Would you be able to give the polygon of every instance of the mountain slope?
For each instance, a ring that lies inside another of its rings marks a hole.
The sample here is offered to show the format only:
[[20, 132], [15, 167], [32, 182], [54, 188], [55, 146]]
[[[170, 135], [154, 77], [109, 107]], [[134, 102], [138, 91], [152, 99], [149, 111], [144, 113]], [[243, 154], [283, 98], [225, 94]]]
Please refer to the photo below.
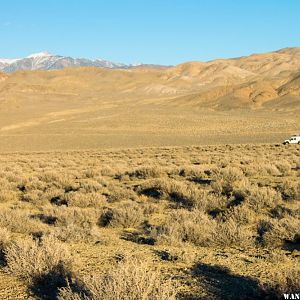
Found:
[[292, 95], [300, 96], [300, 73], [296, 75], [290, 80], [285, 84], [280, 87], [279, 90], [279, 94], [282, 96], [289, 94]]

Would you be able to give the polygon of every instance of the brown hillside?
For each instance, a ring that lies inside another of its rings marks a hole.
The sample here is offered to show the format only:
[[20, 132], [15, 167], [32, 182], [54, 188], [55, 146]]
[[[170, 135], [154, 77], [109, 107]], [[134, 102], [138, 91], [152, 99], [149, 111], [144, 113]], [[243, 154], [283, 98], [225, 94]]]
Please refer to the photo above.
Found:
[[0, 72], [0, 82], [5, 80], [5, 78], [6, 80], [8, 76], [5, 74]]
[[291, 95], [300, 96], [300, 74], [298, 74], [294, 77], [288, 82], [279, 88], [279, 94], [283, 96], [284, 95], [290, 94]]

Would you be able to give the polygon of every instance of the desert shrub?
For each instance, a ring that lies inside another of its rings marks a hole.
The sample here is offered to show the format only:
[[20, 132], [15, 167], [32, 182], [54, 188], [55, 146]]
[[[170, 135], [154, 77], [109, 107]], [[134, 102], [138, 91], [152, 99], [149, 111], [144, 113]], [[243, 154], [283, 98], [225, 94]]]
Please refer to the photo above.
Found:
[[235, 219], [231, 218], [223, 222], [218, 222], [217, 226], [214, 231], [211, 238], [211, 244], [219, 246], [248, 246], [252, 244], [253, 243], [253, 239], [251, 235], [251, 232], [244, 227], [242, 227], [237, 223]]
[[242, 170], [238, 168], [234, 167], [227, 167], [223, 169], [216, 170], [213, 175], [214, 182], [212, 184], [212, 188], [215, 193], [230, 196], [234, 189], [234, 188], [238, 186], [240, 181], [242, 181], [245, 177]]
[[14, 242], [7, 246], [5, 251], [5, 255], [7, 263], [6, 271], [32, 284], [36, 282], [42, 283], [44, 278], [48, 281], [43, 283], [52, 286], [59, 286], [64, 284], [66, 279], [71, 272], [72, 259], [65, 246], [52, 237], [48, 236], [43, 238], [41, 241], [35, 240], [22, 240]]
[[291, 165], [288, 161], [282, 160], [280, 160], [280, 161], [276, 163], [276, 166], [279, 171], [282, 174], [280, 175], [286, 176], [290, 174], [291, 172]]
[[137, 191], [139, 193], [153, 198], [169, 200], [175, 203], [178, 207], [193, 208], [191, 207], [202, 206], [204, 210], [206, 206], [204, 195], [198, 188], [191, 184], [186, 184], [182, 182], [174, 180], [168, 179], [157, 179], [155, 180], [151, 180], [143, 184], [139, 187]]
[[170, 180], [168, 179], [154, 179], [146, 182], [141, 185], [137, 188], [137, 192], [144, 195], [157, 199], [167, 199], [170, 182]]
[[[6, 179], [5, 177], [3, 179], [0, 174], [0, 185], [1, 189], [6, 190], [12, 190], [13, 188], [13, 184]], [[6, 175], [2, 175], [4, 176]]]
[[109, 184], [102, 194], [105, 196], [106, 196], [108, 202], [116, 202], [124, 200], [139, 200], [136, 198], [138, 198], [136, 194], [130, 189], [129, 189], [114, 185], [110, 185]]
[[41, 200], [42, 198], [43, 203], [52, 199], [53, 197], [60, 196], [64, 195], [65, 191], [65, 188], [58, 188], [54, 186], [49, 186], [51, 187], [47, 187], [45, 190], [41, 191], [42, 193], [42, 195], [40, 195]]
[[162, 225], [157, 232], [151, 234], [156, 234], [156, 238], [159, 242], [166, 243], [164, 242], [176, 244], [183, 242], [188, 242], [200, 246], [207, 246], [211, 244], [211, 239], [214, 232], [216, 228], [217, 224], [214, 220], [210, 219], [206, 214], [199, 210], [188, 211], [184, 209], [180, 209], [171, 213], [168, 218], [164, 221]]
[[193, 186], [184, 184], [184, 183], [173, 181], [172, 180], [167, 191], [170, 200], [174, 202], [180, 206], [188, 208], [191, 208], [195, 206], [200, 202], [199, 199], [200, 194], [199, 193], [197, 189]]
[[59, 300], [78, 300], [82, 299], [91, 300], [135, 300], [139, 299], [150, 300], [175, 300], [177, 292], [176, 288], [170, 279], [163, 279], [159, 270], [151, 268], [147, 263], [132, 258], [121, 262], [114, 268], [109, 271], [104, 275], [100, 277], [94, 277], [90, 276], [83, 279], [83, 282], [85, 286], [86, 292], [81, 294], [72, 292], [71, 288], [62, 288], [60, 292]]
[[93, 178], [98, 176], [99, 174], [97, 170], [94, 169], [96, 168], [93, 168], [85, 170], [84, 174], [86, 178]]
[[[140, 179], [157, 178], [162, 176], [163, 175], [163, 171], [161, 167], [158, 166], [156, 167], [145, 166], [145, 167], [136, 168], [135, 170], [131, 171], [126, 171], [124, 174], [124, 175], [130, 177], [128, 178], [133, 179], [135, 178]], [[122, 178], [123, 174], [119, 177]]]
[[93, 228], [95, 227], [85, 227], [79, 226], [75, 224], [69, 224], [69, 225], [62, 227], [55, 227], [51, 232], [54, 237], [63, 242], [89, 242], [93, 241], [99, 237], [98, 232]]
[[272, 295], [272, 299], [282, 299], [284, 293], [285, 294], [294, 294], [299, 292], [300, 288], [300, 268], [296, 268], [292, 267], [294, 268], [286, 269], [282, 268], [280, 272], [278, 271], [271, 274], [270, 275], [269, 281], [266, 283], [261, 284], [261, 287], [267, 294]]
[[52, 209], [44, 210], [44, 213], [49, 217], [55, 218], [54, 227], [52, 230], [53, 235], [62, 241], [89, 241], [96, 237], [95, 235], [96, 231], [95, 229], [98, 215], [98, 211], [90, 208], [83, 209], [74, 207], [59, 207]]
[[300, 210], [293, 210], [289, 208], [282, 205], [278, 205], [276, 206], [270, 210], [270, 213], [271, 217], [275, 218], [280, 219], [290, 216], [297, 218], [300, 218]]
[[47, 187], [49, 187], [48, 183], [46, 182], [41, 181], [40, 179], [35, 176], [31, 176], [25, 179], [19, 181], [18, 185], [24, 187], [24, 192], [29, 192], [34, 190], [38, 190], [42, 191], [47, 189]]
[[5, 228], [0, 228], [0, 265], [2, 265], [6, 264], [5, 253], [5, 251], [10, 242], [11, 238], [11, 235], [9, 231]]
[[244, 163], [243, 161], [243, 163], [240, 168], [241, 168], [241, 169], [245, 175], [245, 176], [250, 177], [255, 175], [259, 172], [258, 167], [258, 165], [254, 163], [248, 162], [249, 163]]
[[252, 237], [251, 232], [243, 227], [232, 217], [225, 220], [212, 219], [206, 214], [203, 211], [195, 209], [191, 211], [187, 211], [182, 209], [172, 212], [170, 215], [162, 224], [159, 228], [153, 228], [150, 234], [161, 243], [169, 243], [176, 244], [186, 242], [199, 246], [223, 246], [238, 245], [242, 246], [251, 245], [253, 240]]
[[238, 225], [244, 225], [252, 223], [255, 221], [255, 212], [246, 204], [242, 204], [240, 205], [231, 207], [224, 212], [221, 217], [222, 219], [227, 221], [231, 219]]
[[20, 179], [21, 178], [20, 175], [20, 170], [16, 170], [15, 168], [8, 168], [8, 166], [4, 172], [3, 176], [0, 176], [0, 177], [4, 177], [9, 183], [17, 183]]
[[47, 210], [46, 211], [57, 217], [57, 220], [56, 225], [59, 226], [65, 226], [69, 224], [76, 224], [83, 227], [88, 227], [92, 226], [96, 224], [98, 212], [99, 211], [93, 208], [85, 208], [69, 207], [61, 206], [63, 207], [58, 207]]
[[18, 200], [18, 196], [17, 192], [12, 190], [0, 189], [0, 202], [7, 202], [14, 201]]
[[54, 170], [57, 168], [53, 167], [55, 168], [50, 168], [47, 170], [38, 175], [38, 179], [43, 182], [53, 184], [58, 188], [63, 188], [67, 186], [68, 186], [74, 182], [74, 178], [73, 178], [72, 174], [62, 171]]
[[100, 171], [101, 176], [113, 177], [115, 174], [115, 170], [112, 168], [110, 167], [112, 166], [103, 166]]
[[265, 246], [275, 248], [280, 247], [287, 241], [293, 242], [297, 237], [300, 233], [300, 220], [290, 217], [284, 218], [279, 220], [275, 219], [267, 220], [263, 220], [258, 223], [258, 233], [260, 237], [260, 243]]
[[205, 178], [209, 178], [213, 171], [211, 171], [216, 169], [216, 167], [212, 165], [201, 165], [199, 166], [188, 166], [182, 167], [178, 169], [178, 175], [185, 177], [191, 178], [192, 179], [196, 182], [201, 180]]
[[43, 229], [43, 225], [41, 227], [37, 220], [32, 219], [29, 214], [25, 211], [18, 209], [2, 209], [0, 212], [0, 225], [1, 227], [5, 227], [14, 233], [18, 233], [29, 234], [36, 231], [38, 229], [36, 228]]
[[143, 208], [138, 204], [132, 201], [124, 201], [115, 208], [104, 209], [104, 210], [100, 216], [98, 223], [101, 226], [121, 227], [126, 228], [139, 226], [145, 219]]
[[32, 203], [33, 204], [40, 205], [44, 203], [45, 201], [43, 199], [43, 192], [39, 190], [32, 190], [25, 193], [24, 193], [20, 196], [20, 200], [26, 202]]
[[83, 193], [93, 193], [101, 191], [103, 187], [103, 185], [97, 181], [96, 180], [88, 179], [89, 180], [81, 181], [80, 183], [80, 187], [78, 189]]
[[38, 206], [46, 204], [50, 200], [55, 197], [61, 197], [64, 193], [64, 189], [53, 186], [44, 187], [43, 189], [32, 188], [28, 188], [28, 186], [20, 186], [23, 191], [21, 195], [20, 196], [20, 200], [22, 201], [31, 203]]
[[296, 181], [286, 180], [279, 188], [280, 191], [284, 200], [300, 200], [300, 182], [298, 181]]
[[197, 210], [201, 210], [204, 212], [209, 212], [215, 209], [216, 208], [224, 206], [225, 203], [227, 203], [227, 198], [223, 196], [219, 195], [217, 195], [209, 190], [198, 190], [195, 194], [194, 199], [193, 197], [194, 202], [192, 208], [199, 209]]
[[249, 189], [249, 195], [246, 199], [246, 201], [253, 210], [257, 212], [262, 209], [265, 208], [271, 208], [279, 204], [281, 200], [281, 196], [280, 193], [269, 187], [261, 187], [255, 186], [253, 185], [251, 189], [250, 191]]
[[77, 192], [71, 192], [67, 193], [64, 197], [66, 200], [69, 206], [79, 207], [81, 208], [92, 207], [99, 208], [106, 204], [106, 198], [102, 195], [98, 193], [94, 192], [85, 193], [81, 191]]
[[281, 175], [281, 174], [277, 167], [273, 164], [268, 163], [260, 161], [257, 161], [251, 165], [253, 169], [257, 170], [251, 175], [259, 174], [260, 175], [267, 176], [265, 175], [277, 176]]

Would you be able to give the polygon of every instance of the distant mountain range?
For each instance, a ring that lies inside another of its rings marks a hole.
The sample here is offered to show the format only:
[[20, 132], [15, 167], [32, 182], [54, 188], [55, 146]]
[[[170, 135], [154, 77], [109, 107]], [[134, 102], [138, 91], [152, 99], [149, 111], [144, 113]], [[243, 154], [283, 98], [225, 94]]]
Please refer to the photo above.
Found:
[[164, 66], [155, 65], [133, 64], [127, 64], [117, 63], [101, 59], [97, 59], [93, 60], [84, 58], [76, 58], [52, 54], [46, 51], [38, 53], [32, 54], [24, 58], [12, 59], [6, 59], [8, 58], [0, 59], [0, 71], [7, 73], [11, 73], [16, 71], [25, 70], [49, 70], [62, 69], [66, 67], [95, 67], [111, 69], [122, 69], [137, 68], [143, 66], [148, 66], [160, 68]]
[[[172, 106], [189, 107], [206, 107], [216, 110], [225, 110], [239, 108], [249, 108], [253, 109], [264, 108], [286, 111], [300, 111], [300, 47], [293, 47], [267, 53], [254, 54], [237, 58], [212, 60], [207, 62], [188, 62], [170, 67], [154, 65], [132, 65], [118, 64], [107, 61], [99, 60], [77, 59], [50, 54], [46, 52], [34, 54], [22, 59], [0, 59], [0, 103], [15, 103], [24, 97], [30, 99], [39, 98], [55, 99], [69, 97], [73, 99], [79, 97], [78, 101], [85, 99], [124, 99], [155, 99], [167, 97], [172, 99]], [[49, 75], [47, 70], [59, 69]], [[42, 70], [39, 72], [31, 72], [31, 70]], [[64, 68], [78, 66], [82, 68]], [[22, 72], [14, 72], [18, 70], [27, 70]]]

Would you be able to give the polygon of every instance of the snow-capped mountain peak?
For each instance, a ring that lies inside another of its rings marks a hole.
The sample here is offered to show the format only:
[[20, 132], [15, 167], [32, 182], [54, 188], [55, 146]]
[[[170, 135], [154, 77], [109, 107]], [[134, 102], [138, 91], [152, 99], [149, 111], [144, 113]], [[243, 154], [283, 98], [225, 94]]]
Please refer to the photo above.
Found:
[[44, 52], [35, 53], [28, 56], [26, 57], [29, 58], [33, 58], [42, 57], [46, 57], [55, 56], [47, 51], [42, 51]]
[[62, 69], [66, 67], [95, 67], [111, 69], [125, 69], [132, 68], [142, 65], [138, 64], [131, 65], [113, 62], [107, 60], [101, 59], [97, 59], [75, 58], [67, 56], [63, 56], [49, 53], [48, 51], [42, 51], [44, 52], [35, 53], [23, 58], [15, 59], [0, 59], [0, 71], [10, 73], [22, 70], [47, 70]]
[[5, 58], [1, 59], [0, 57], [0, 63], [5, 64], [9, 64], [13, 63], [18, 60], [20, 59], [16, 58], [18, 59], [7, 59]]
[[121, 64], [105, 60], [94, 60], [82, 58], [75, 58], [71, 57], [52, 54], [47, 51], [35, 53], [23, 58], [17, 59], [0, 59], [0, 71], [10, 73], [21, 70], [45, 70], [62, 69], [66, 67], [79, 67], [83, 66], [87, 67], [91, 66], [94, 67], [114, 69], [119, 68], [129, 68], [130, 65]]

